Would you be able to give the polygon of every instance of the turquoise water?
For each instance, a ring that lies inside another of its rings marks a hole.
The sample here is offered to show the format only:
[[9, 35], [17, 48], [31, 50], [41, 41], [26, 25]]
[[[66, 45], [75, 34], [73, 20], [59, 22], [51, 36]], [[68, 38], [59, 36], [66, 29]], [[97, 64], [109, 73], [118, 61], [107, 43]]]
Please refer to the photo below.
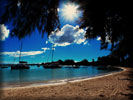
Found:
[[16, 70], [11, 70], [10, 67], [6, 68], [0, 68], [0, 83], [12, 83], [29, 82], [36, 82], [41, 81], [45, 82], [45, 81], [47, 82], [53, 80], [59, 80], [66, 79], [77, 78], [81, 77], [79, 78], [88, 77], [92, 77], [92, 76], [104, 74], [109, 72], [111, 71], [105, 70], [98, 70], [97, 67], [91, 66], [86, 67], [84, 66], [80, 66], [80, 68], [66, 68], [62, 67], [64, 68], [50, 69], [46, 69], [41, 66], [40, 67], [34, 66], [30, 66], [30, 69]]

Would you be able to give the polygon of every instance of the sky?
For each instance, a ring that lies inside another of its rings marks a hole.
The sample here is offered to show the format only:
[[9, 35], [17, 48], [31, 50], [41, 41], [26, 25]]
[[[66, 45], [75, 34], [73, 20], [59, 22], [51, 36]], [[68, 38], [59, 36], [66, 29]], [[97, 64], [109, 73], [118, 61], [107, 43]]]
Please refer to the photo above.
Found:
[[0, 44], [3, 44], [3, 46], [0, 52], [0, 57], [1, 55], [3, 59], [0, 63], [6, 63], [4, 64], [11, 63], [17, 63], [19, 62], [19, 58], [21, 43], [22, 43], [21, 59], [22, 61], [26, 61], [29, 63], [34, 63], [51, 62], [51, 57], [52, 47], [54, 43], [54, 55], [53, 59], [54, 61], [61, 60], [72, 59], [77, 62], [80, 61], [84, 60], [82, 59], [87, 59], [88, 61], [92, 61], [92, 59], [97, 60], [97, 57], [105, 56], [109, 54], [111, 52], [107, 50], [100, 50], [100, 37], [98, 37], [92, 40], [87, 40], [84, 38], [85, 34], [87, 28], [83, 29], [79, 29], [79, 25], [77, 22], [82, 15], [82, 11], [78, 10], [79, 5], [73, 4], [75, 3], [64, 2], [60, 2], [60, 4], [58, 10], [59, 18], [61, 26], [61, 29], [55, 29], [55, 32], [54, 30], [48, 38], [46, 33], [44, 36], [44, 38], [36, 29], [31, 35], [24, 38], [20, 41], [17, 37], [11, 37], [10, 34], [10, 30], [12, 27], [13, 26], [9, 25], [0, 24]]

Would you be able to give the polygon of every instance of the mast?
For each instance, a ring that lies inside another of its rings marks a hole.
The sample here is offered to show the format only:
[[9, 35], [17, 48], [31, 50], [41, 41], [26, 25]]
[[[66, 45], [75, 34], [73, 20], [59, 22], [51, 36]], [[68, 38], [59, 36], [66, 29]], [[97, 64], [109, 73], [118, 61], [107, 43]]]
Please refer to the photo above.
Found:
[[22, 47], [22, 42], [21, 40], [20, 52], [19, 59], [19, 63], [21, 59], [21, 55]]
[[51, 61], [53, 62], [54, 50], [54, 43], [52, 46], [52, 60]]

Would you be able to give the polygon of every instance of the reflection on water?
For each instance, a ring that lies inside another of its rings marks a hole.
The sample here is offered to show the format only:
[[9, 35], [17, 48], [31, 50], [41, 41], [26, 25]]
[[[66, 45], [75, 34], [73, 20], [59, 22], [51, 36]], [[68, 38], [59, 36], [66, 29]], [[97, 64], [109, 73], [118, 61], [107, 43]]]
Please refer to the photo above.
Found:
[[11, 70], [10, 67], [6, 68], [0, 68], [0, 80], [1, 78], [0, 82], [5, 83], [7, 82], [8, 83], [26, 82], [31, 82], [42, 81], [46, 81], [62, 79], [72, 78], [83, 77], [90, 77], [96, 75], [106, 73], [110, 71], [104, 70], [97, 70], [97, 67], [92, 66], [86, 67], [82, 66], [79, 68], [66, 68], [62, 67], [64, 68], [50, 69], [46, 69], [41, 66], [40, 67], [34, 66], [30, 66], [30, 69], [16, 70]]

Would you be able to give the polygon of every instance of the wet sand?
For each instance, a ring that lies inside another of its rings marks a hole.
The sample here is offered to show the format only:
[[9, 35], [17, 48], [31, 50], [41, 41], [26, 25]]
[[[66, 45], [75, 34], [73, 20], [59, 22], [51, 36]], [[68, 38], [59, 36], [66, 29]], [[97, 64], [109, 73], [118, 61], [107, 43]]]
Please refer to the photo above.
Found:
[[22, 87], [12, 88], [6, 88], [1, 90], [0, 99], [1, 100], [131, 100], [131, 99], [133, 100], [132, 95], [133, 97], [133, 83], [132, 85], [133, 77], [132, 79], [133, 72], [133, 68], [125, 68], [125, 70], [121, 72], [114, 73], [107, 75], [97, 77], [90, 79], [83, 79], [79, 81], [71, 81], [66, 83], [52, 85], [46, 86], [41, 85], [39, 86]]

